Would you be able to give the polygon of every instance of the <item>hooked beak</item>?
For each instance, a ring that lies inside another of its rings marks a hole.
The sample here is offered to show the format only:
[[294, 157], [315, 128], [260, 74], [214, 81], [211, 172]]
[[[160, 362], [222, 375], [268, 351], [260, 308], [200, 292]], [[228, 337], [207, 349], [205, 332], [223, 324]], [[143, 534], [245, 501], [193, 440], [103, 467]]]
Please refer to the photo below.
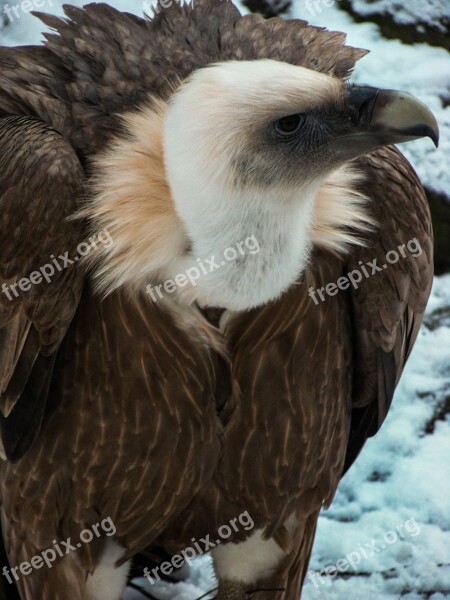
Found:
[[437, 148], [439, 143], [439, 128], [435, 117], [426, 105], [410, 94], [392, 90], [384, 90], [368, 87], [352, 87], [347, 89], [346, 96], [351, 122], [350, 130], [346, 131], [334, 144], [334, 149], [353, 156], [366, 153], [383, 146], [407, 142], [429, 136]]

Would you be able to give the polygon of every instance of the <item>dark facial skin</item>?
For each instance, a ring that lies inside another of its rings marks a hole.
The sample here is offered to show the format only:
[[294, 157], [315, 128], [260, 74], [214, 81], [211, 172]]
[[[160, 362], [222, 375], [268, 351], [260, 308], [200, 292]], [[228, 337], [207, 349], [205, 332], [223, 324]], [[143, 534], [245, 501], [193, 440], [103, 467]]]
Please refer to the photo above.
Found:
[[331, 102], [306, 112], [283, 115], [266, 123], [255, 133], [249, 147], [235, 159], [236, 183], [245, 184], [273, 185], [303, 183], [313, 179], [341, 164], [335, 152], [330, 148], [329, 143], [351, 131], [352, 125], [352, 115], [350, 109], [342, 102]]
[[435, 118], [426, 106], [412, 96], [399, 92], [366, 87], [347, 87], [339, 97], [305, 111], [271, 116], [265, 122], [256, 126], [247, 147], [240, 151], [233, 159], [236, 185], [274, 186], [304, 184], [326, 175], [335, 168], [361, 155], [390, 144], [405, 142], [429, 136], [437, 146], [439, 131]]

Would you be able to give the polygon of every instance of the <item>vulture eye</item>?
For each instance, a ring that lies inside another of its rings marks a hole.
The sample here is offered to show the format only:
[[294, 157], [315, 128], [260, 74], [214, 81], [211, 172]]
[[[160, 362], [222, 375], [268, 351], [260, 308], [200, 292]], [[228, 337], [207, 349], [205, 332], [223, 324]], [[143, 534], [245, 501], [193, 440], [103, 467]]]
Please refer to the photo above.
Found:
[[275, 130], [280, 134], [285, 136], [294, 134], [299, 130], [305, 118], [303, 114], [294, 114], [283, 117], [275, 122]]

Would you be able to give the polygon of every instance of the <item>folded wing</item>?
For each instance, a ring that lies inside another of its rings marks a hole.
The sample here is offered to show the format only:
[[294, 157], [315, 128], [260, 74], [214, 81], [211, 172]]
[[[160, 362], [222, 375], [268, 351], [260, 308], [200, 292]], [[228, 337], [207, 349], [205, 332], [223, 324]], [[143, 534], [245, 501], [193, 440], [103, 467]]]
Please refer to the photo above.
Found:
[[83, 223], [67, 220], [80, 205], [84, 182], [84, 174], [76, 154], [62, 136], [39, 120], [29, 117], [6, 116], [0, 119], [0, 259], [0, 418], [2, 438], [7, 457], [14, 462], [23, 456], [38, 434], [45, 410], [46, 399], [51, 380], [55, 355], [75, 313], [81, 292], [83, 276], [76, 263], [68, 264], [62, 257], [75, 256], [77, 246], [83, 239]]

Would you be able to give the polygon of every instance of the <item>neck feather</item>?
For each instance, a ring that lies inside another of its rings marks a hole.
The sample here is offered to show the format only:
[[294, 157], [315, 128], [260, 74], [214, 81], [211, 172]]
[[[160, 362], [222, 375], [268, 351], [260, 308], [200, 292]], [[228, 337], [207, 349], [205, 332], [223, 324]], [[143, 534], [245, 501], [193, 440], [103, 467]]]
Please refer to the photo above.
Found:
[[[226, 198], [216, 198], [214, 215], [199, 215], [197, 232], [191, 232], [178, 214], [166, 176], [163, 147], [163, 126], [166, 103], [160, 101], [124, 117], [124, 134], [114, 140], [106, 151], [95, 159], [91, 199], [78, 216], [90, 219], [92, 233], [107, 229], [114, 242], [109, 248], [103, 247], [88, 257], [98, 291], [106, 295], [123, 285], [136, 293], [143, 292], [149, 283], [155, 285], [184, 272], [200, 260], [208, 259], [213, 255], [222, 255], [224, 251], [251, 236], [257, 240], [261, 252], [248, 253], [216, 272], [213, 277], [208, 274], [203, 283], [183, 288], [173, 296], [189, 303], [197, 299], [200, 303], [221, 305], [238, 310], [269, 300], [278, 295], [297, 279], [306, 266], [311, 246], [317, 245], [334, 252], [345, 253], [352, 244], [364, 244], [365, 233], [374, 227], [367, 209], [367, 198], [356, 190], [363, 176], [350, 166], [341, 167], [326, 178], [321, 185], [295, 192], [300, 201], [295, 204], [290, 197], [275, 210], [244, 210], [234, 217], [226, 208]], [[253, 206], [251, 199], [242, 197], [241, 205]], [[234, 289], [242, 299], [238, 301], [235, 293], [228, 293]]]

